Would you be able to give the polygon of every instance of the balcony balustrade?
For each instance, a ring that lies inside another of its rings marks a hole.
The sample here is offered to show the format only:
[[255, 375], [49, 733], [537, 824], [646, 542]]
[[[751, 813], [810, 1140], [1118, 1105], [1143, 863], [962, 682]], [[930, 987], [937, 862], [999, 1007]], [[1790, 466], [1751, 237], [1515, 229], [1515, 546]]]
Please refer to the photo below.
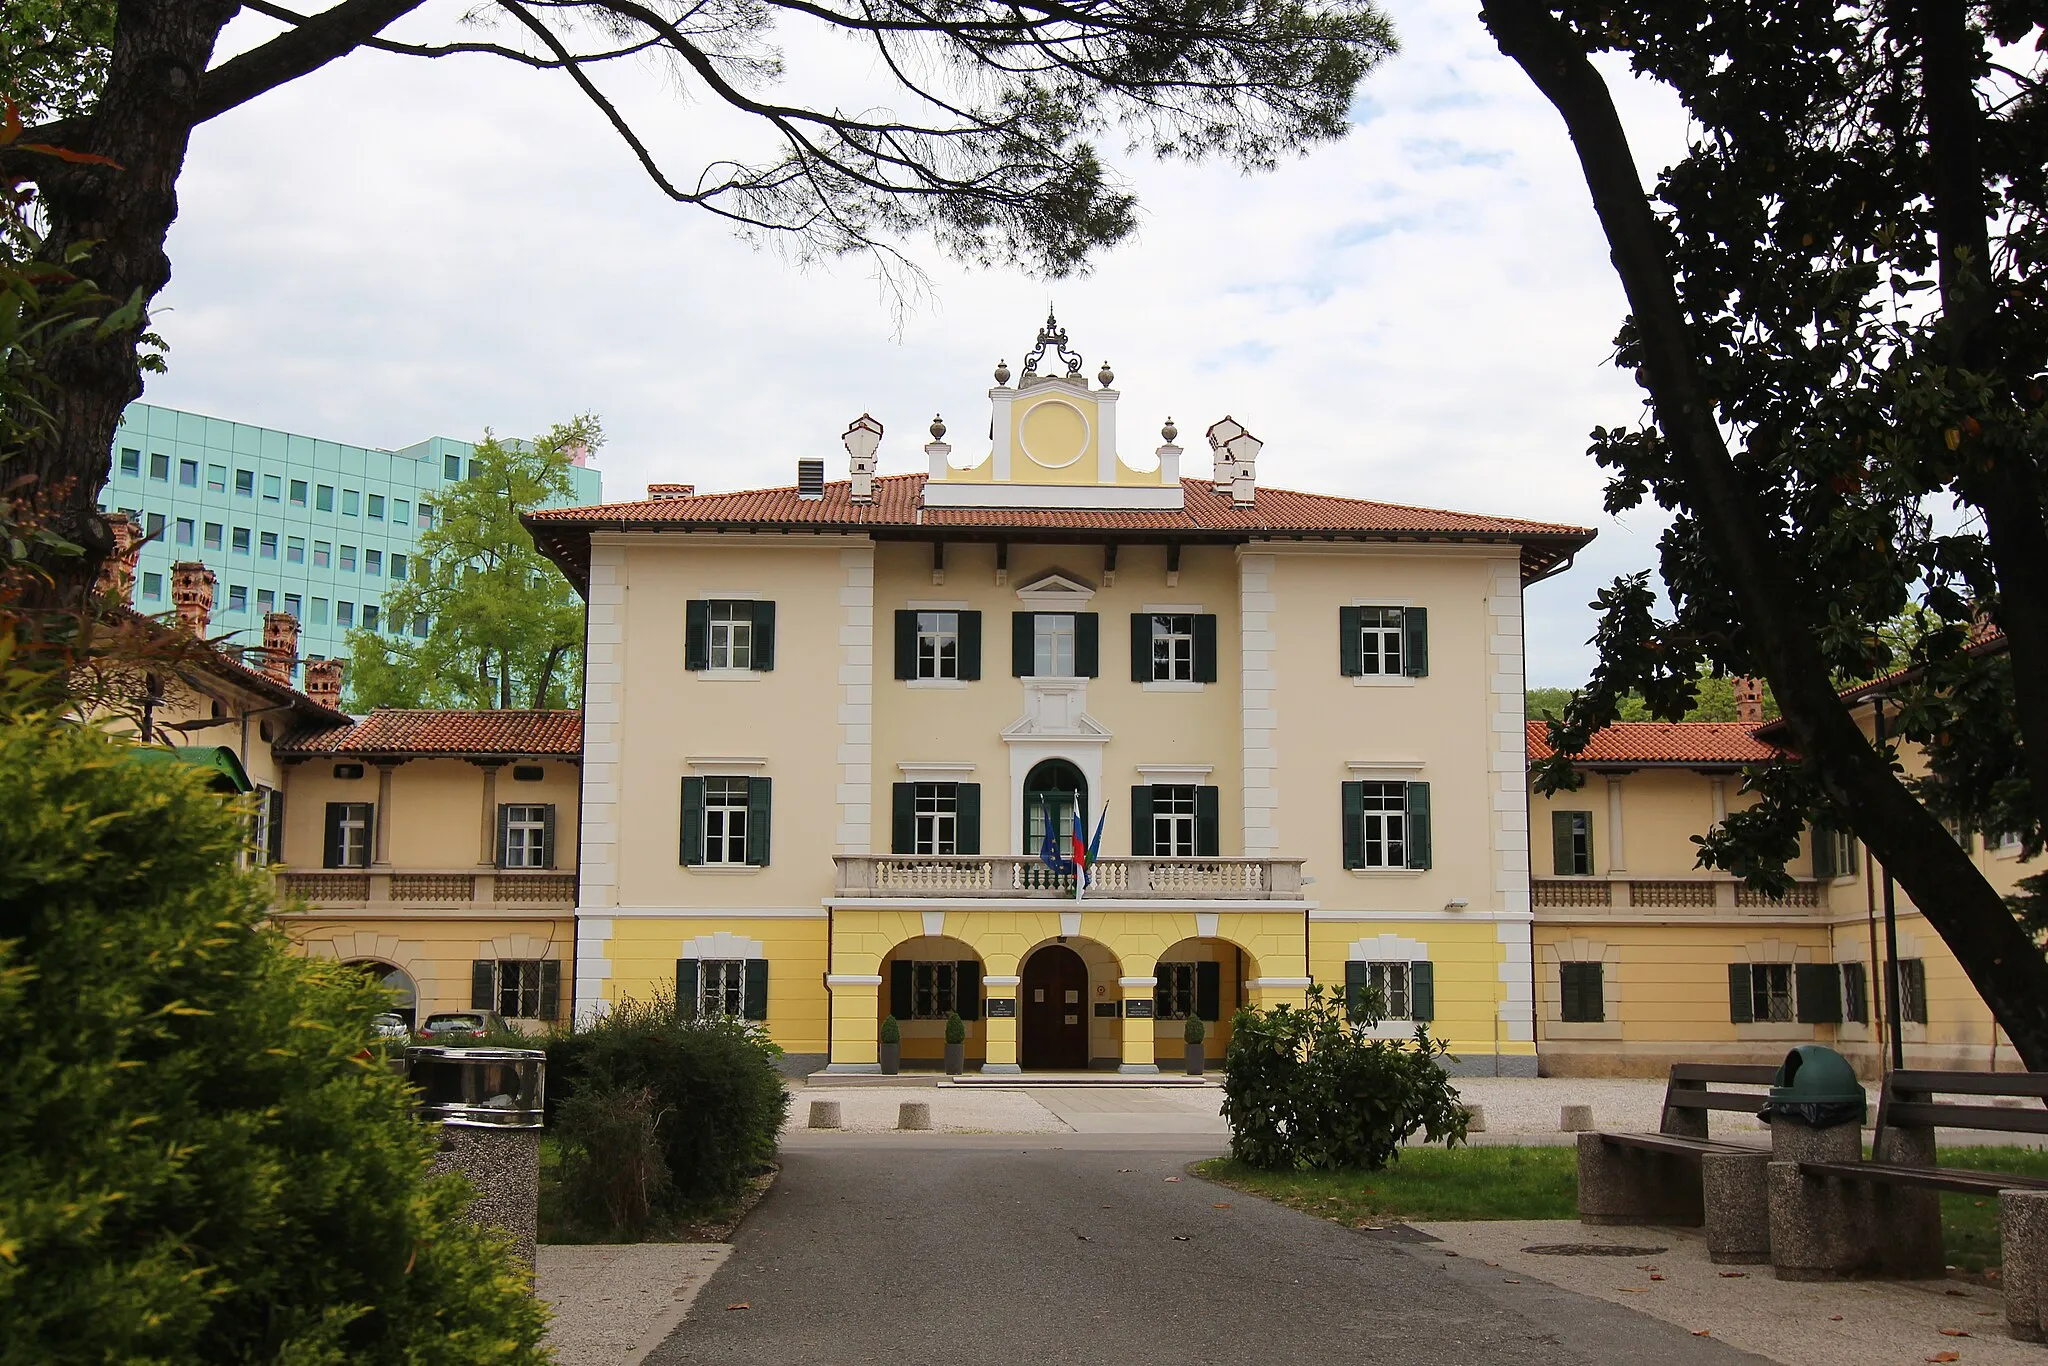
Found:
[[[1034, 856], [853, 855], [836, 857], [836, 896], [844, 898], [1073, 899], [1075, 876], [1057, 872]], [[1094, 865], [1087, 895], [1113, 899], [1200, 900], [1298, 900], [1302, 894], [1302, 860], [1249, 858], [1106, 858]]]
[[1583, 909], [1607, 910], [1652, 909], [1688, 913], [1722, 910], [1757, 913], [1824, 910], [1828, 907], [1829, 884], [1809, 879], [1795, 881], [1782, 898], [1773, 898], [1751, 889], [1737, 879], [1724, 877], [1646, 878], [1618, 874], [1602, 877], [1531, 878], [1532, 904], [1538, 910]]
[[363, 908], [388, 904], [429, 907], [455, 906], [524, 907], [539, 905], [574, 906], [577, 876], [572, 872], [461, 871], [372, 869], [361, 871], [287, 871], [277, 874], [279, 899], [298, 898], [316, 908], [352, 907]]

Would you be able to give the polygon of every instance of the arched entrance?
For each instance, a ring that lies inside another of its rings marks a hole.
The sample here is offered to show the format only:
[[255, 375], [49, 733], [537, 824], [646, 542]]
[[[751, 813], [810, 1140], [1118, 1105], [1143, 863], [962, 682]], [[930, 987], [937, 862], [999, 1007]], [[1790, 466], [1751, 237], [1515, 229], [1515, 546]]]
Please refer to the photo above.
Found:
[[1022, 966], [1018, 1037], [1020, 1065], [1026, 1068], [1082, 1070], [1089, 1066], [1091, 1006], [1087, 965], [1077, 952], [1063, 944], [1047, 944], [1034, 951]]
[[901, 1066], [909, 1070], [938, 1068], [944, 1064], [944, 1033], [949, 1013], [958, 1012], [967, 1028], [965, 1060], [979, 1065], [986, 1058], [986, 1028], [983, 1022], [982, 961], [973, 946], [950, 937], [927, 936], [900, 941], [883, 959], [877, 1017], [893, 1016], [899, 1025]]
[[1040, 854], [1050, 825], [1056, 858], [1071, 858], [1073, 832], [1078, 828], [1086, 839], [1087, 781], [1075, 764], [1063, 759], [1050, 759], [1039, 762], [1028, 772], [1023, 785], [1023, 854], [1028, 857]]
[[376, 960], [356, 960], [348, 964], [364, 973], [386, 989], [392, 996], [391, 1012], [402, 1017], [409, 1030], [417, 1026], [417, 993], [415, 983], [408, 973], [394, 965]]

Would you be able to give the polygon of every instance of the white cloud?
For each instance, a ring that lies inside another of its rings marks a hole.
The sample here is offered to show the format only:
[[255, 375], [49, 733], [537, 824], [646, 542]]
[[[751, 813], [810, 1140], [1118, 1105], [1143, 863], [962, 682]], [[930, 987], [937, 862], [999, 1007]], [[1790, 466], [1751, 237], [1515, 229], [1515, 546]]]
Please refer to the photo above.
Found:
[[[1620, 524], [1600, 513], [1601, 476], [1583, 452], [1590, 427], [1630, 419], [1641, 403], [1631, 381], [1604, 363], [1624, 305], [1561, 121], [1472, 18], [1470, 1], [1409, 0], [1394, 11], [1405, 49], [1364, 86], [1350, 138], [1268, 175], [1120, 160], [1145, 206], [1141, 231], [1083, 280], [1052, 283], [953, 268], [919, 243], [937, 293], [897, 326], [876, 285], [857, 264], [804, 271], [734, 240], [715, 218], [668, 202], [564, 79], [468, 58], [427, 63], [368, 52], [339, 63], [199, 130], [183, 181], [161, 329], [173, 345], [170, 375], [152, 380], [147, 400], [368, 445], [399, 447], [433, 434], [530, 433], [578, 410], [602, 413], [612, 441], [601, 458], [609, 497], [635, 497], [648, 480], [686, 480], [708, 489], [790, 481], [799, 454], [843, 461], [836, 435], [862, 410], [885, 422], [884, 470], [917, 468], [925, 423], [939, 410], [959, 437], [983, 429], [988, 373], [999, 355], [1017, 364], [1050, 301], [1093, 367], [1114, 362], [1129, 439], [1142, 442], [1169, 413], [1191, 437], [1229, 411], [1267, 440], [1261, 476], [1284, 486], [1597, 526], [1602, 535], [1573, 572], [1530, 594], [1530, 682], [1574, 683], [1590, 668], [1588, 598], [1612, 574], [1651, 565], [1659, 519], [1647, 513]], [[710, 135], [732, 126], [646, 68], [616, 73], [625, 102], [670, 156], [733, 150]], [[1671, 101], [1609, 73], [1647, 169], [1682, 148], [1683, 125]], [[796, 49], [793, 65], [857, 99], [871, 63], [846, 46]]]

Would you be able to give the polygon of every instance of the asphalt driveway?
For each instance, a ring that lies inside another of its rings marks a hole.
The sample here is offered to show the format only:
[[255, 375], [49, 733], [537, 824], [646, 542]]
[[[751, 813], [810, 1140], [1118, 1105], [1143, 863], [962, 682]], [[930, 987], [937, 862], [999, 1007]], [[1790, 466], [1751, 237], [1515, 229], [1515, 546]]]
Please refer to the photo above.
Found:
[[1656, 1361], [1660, 1366], [1757, 1361], [1727, 1346], [1616, 1306], [1389, 1238], [1352, 1231], [1183, 1175], [1187, 1162], [1216, 1151], [1213, 1139], [1136, 1143], [1081, 1136], [970, 1139], [876, 1134], [807, 1141], [785, 1149], [782, 1179], [739, 1232], [736, 1250], [701, 1294], [690, 1317], [647, 1360], [650, 1366], [836, 1366], [843, 1364], [1099, 1363], [1103, 1366], [1224, 1366], [1228, 1363], [1559, 1363]]

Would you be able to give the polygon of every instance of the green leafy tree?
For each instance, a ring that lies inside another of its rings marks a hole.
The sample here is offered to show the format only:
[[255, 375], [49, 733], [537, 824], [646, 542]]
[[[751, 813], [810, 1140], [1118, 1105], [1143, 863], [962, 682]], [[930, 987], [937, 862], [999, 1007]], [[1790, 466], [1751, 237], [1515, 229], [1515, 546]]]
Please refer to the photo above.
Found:
[[[580, 699], [582, 611], [574, 592], [555, 567], [538, 553], [520, 515], [571, 493], [570, 460], [578, 449], [596, 450], [604, 440], [598, 418], [584, 414], [528, 442], [504, 442], [487, 432], [472, 456], [469, 477], [446, 489], [434, 527], [422, 534], [408, 581], [385, 599], [390, 633], [358, 629], [348, 635], [351, 663], [348, 678], [351, 706], [360, 712], [376, 706], [497, 708], [573, 706]], [[423, 638], [410, 629], [421, 620], [429, 626]]]
[[502, 1239], [466, 1223], [461, 1182], [427, 1177], [432, 1136], [408, 1116], [408, 1088], [371, 1053], [370, 1017], [388, 1003], [358, 972], [298, 956], [267, 922], [269, 875], [237, 870], [247, 816], [184, 766], [136, 762], [132, 745], [33, 705], [0, 640], [0, 940], [0, 1231], [0, 1366], [115, 1362], [355, 1365], [543, 1363], [544, 1315]]
[[[2048, 64], [2038, 3], [1907, 0], [1887, 4], [1805, 0], [1754, 6], [1667, 0], [1627, 6], [1484, 0], [1484, 23], [1565, 120], [1629, 305], [1616, 353], [1649, 392], [1648, 418], [1593, 432], [1592, 455], [1611, 472], [1605, 503], [1615, 513], [1653, 499], [1674, 514], [1659, 551], [1670, 615], [1660, 615], [1645, 574], [1621, 578], [1600, 594], [1599, 669], [1552, 730], [1560, 756], [1539, 775], [1544, 791], [1576, 785], [1569, 759], [1635, 690], [1659, 717], [1684, 713], [1701, 666], [1769, 679], [1800, 761], [1759, 771], [1748, 784], [1761, 799], [1705, 839], [1701, 860], [1777, 890], [1803, 825], [1816, 818], [1856, 831], [1939, 931], [2030, 1067], [2048, 1069], [2048, 960], [1939, 820], [1944, 810], [1980, 824], [1994, 808], [2038, 851], [2048, 797], [2048, 473]], [[1928, 748], [1938, 782], [1914, 787], [1899, 775], [1895, 745], [1872, 746], [1837, 688], [1896, 662], [1885, 628], [1912, 605], [1932, 623], [1910, 646], [1922, 676], [1895, 691], [1905, 705], [1898, 732]], [[1678, 95], [1691, 119], [1688, 150], [1647, 192], [1594, 54], [1616, 53]], [[1985, 620], [2002, 631], [2010, 663], [1984, 666], [1971, 645]]]
[[[1249, 172], [1343, 135], [1357, 84], [1394, 46], [1390, 25], [1369, 0], [972, 0], [936, 7], [909, 0], [489, 0], [469, 11], [460, 41], [420, 44], [389, 36], [424, 0], [339, 0], [311, 14], [290, 3], [204, 0], [29, 0], [0, 9], [9, 52], [49, 54], [30, 73], [45, 85], [50, 68], [76, 73], [69, 96], [37, 101], [30, 141], [108, 157], [113, 165], [33, 161], [0, 148], [0, 171], [28, 176], [54, 249], [90, 244], [85, 273], [112, 295], [151, 305], [170, 277], [165, 246], [194, 129], [361, 49], [424, 60], [503, 61], [546, 74], [588, 101], [663, 196], [719, 215], [744, 235], [801, 259], [863, 254], [901, 291], [918, 283], [904, 244], [920, 237], [955, 259], [1067, 275], [1136, 228], [1135, 199], [1097, 150], [1104, 136], [1160, 158], [1224, 158]], [[121, 410], [141, 393], [137, 325], [111, 337], [77, 340], [59, 358], [67, 410], [28, 459], [51, 527], [88, 553], [53, 568], [53, 593], [81, 599], [111, 541], [96, 506]], [[799, 44], [852, 39], [873, 59], [855, 108], [784, 86], [780, 25], [795, 27]], [[696, 165], [667, 165], [608, 87], [620, 62], [661, 64], [678, 101], [658, 116], [662, 142], [702, 148]], [[225, 59], [215, 56], [225, 25], [245, 8], [283, 25], [283, 31]], [[719, 147], [712, 125], [736, 115], [734, 143]], [[672, 116], [691, 110], [680, 137]]]

